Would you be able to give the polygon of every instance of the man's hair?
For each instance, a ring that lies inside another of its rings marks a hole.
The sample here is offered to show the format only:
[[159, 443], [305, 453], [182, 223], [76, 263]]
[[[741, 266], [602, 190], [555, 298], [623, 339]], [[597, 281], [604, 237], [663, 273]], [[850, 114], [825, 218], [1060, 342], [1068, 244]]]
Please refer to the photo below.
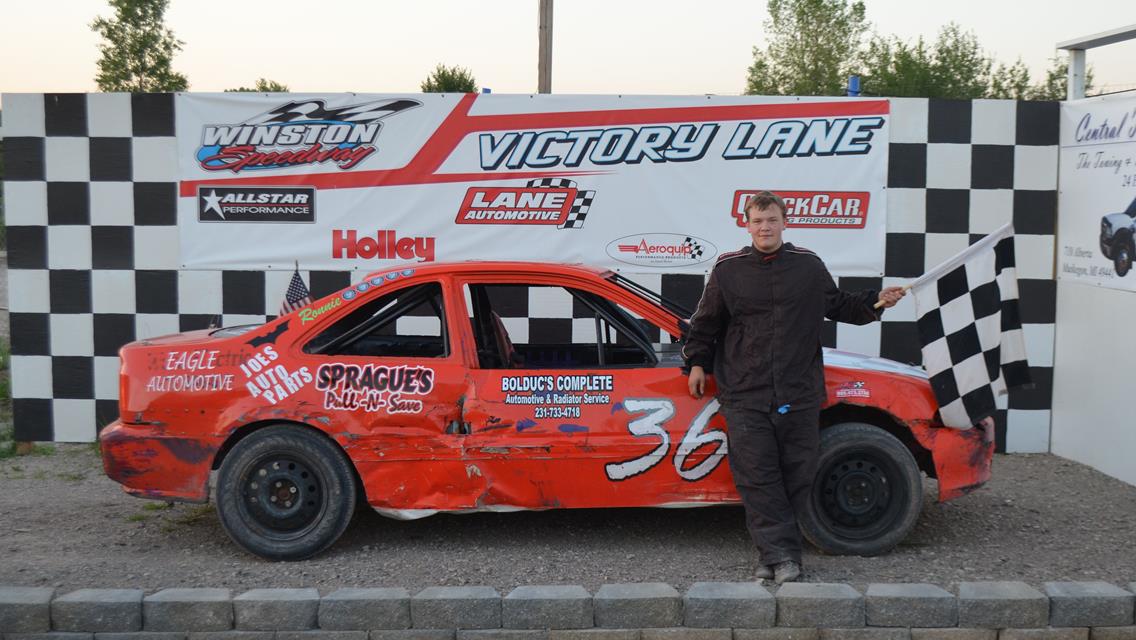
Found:
[[763, 210], [775, 205], [780, 210], [782, 218], [785, 218], [787, 214], [787, 207], [781, 197], [769, 191], [762, 191], [748, 198], [743, 209], [747, 223], [749, 220], [749, 212], [754, 209]]

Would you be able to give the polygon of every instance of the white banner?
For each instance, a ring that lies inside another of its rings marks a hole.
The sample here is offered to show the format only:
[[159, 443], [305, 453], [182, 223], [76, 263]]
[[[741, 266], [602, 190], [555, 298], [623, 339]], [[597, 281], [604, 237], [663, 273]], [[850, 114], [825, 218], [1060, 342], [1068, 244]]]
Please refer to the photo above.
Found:
[[1136, 97], [1105, 97], [1062, 104], [1059, 188], [1058, 271], [1060, 279], [1079, 281], [1130, 291], [1136, 290], [1136, 274], [1130, 273], [1136, 252], [1133, 242], [1136, 235]]
[[690, 96], [670, 97], [390, 94], [228, 94], [179, 94], [176, 107], [180, 175], [179, 226], [183, 267], [208, 269], [289, 268], [297, 259], [303, 269], [375, 269], [398, 263], [480, 259], [578, 262], [630, 271], [705, 272], [719, 254], [750, 244], [740, 214], [747, 195], [766, 188], [782, 195], [789, 204], [787, 240], [818, 252], [836, 275], [882, 276], [885, 237], [889, 107], [886, 100]]

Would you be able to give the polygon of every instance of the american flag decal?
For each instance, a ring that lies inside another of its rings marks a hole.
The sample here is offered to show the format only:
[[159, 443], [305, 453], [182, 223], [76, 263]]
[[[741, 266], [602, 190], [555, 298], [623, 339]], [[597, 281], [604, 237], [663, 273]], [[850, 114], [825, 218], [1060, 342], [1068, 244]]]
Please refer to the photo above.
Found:
[[298, 309], [311, 304], [313, 301], [309, 290], [299, 273], [297, 265], [287, 289], [284, 298], [279, 315], [284, 315]]

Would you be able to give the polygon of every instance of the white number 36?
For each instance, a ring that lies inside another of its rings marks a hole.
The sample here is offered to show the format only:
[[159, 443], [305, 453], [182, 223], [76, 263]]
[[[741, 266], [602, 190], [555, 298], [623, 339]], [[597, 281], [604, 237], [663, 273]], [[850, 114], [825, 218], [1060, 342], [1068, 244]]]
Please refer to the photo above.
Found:
[[[658, 446], [643, 456], [617, 463], [609, 463], [604, 467], [609, 480], [620, 481], [644, 473], [664, 460], [670, 448], [670, 435], [663, 425], [674, 416], [675, 410], [672, 400], [663, 399], [626, 399], [623, 404], [626, 411], [634, 415], [640, 414], [628, 423], [629, 433], [637, 438], [650, 437], [659, 438]], [[674, 469], [686, 481], [697, 481], [709, 474], [720, 464], [727, 451], [727, 437], [725, 432], [719, 429], [705, 430], [710, 420], [718, 410], [719, 404], [715, 398], [705, 405], [695, 417], [676, 448], [673, 458]], [[719, 443], [714, 452], [690, 468], [686, 466], [686, 458], [703, 446], [715, 442]]]

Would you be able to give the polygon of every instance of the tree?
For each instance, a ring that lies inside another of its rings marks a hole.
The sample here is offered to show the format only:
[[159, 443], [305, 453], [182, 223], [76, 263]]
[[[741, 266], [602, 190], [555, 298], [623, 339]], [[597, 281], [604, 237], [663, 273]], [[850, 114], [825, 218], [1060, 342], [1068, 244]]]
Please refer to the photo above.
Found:
[[253, 88], [243, 87], [232, 89], [225, 89], [224, 92], [253, 92], [272, 93], [281, 92], [279, 93], [289, 92], [289, 87], [284, 84], [264, 78], [259, 78], [256, 82]]
[[[1034, 86], [1030, 92], [1029, 99], [1036, 100], [1065, 100], [1067, 96], [1067, 85], [1068, 61], [1066, 57], [1058, 56], [1051, 59], [1051, 66], [1046, 72], [1044, 77], [1039, 84]], [[1086, 67], [1085, 74], [1085, 92], [1087, 96], [1093, 87], [1093, 73], [1091, 67]]]
[[984, 53], [974, 33], [963, 31], [957, 24], [951, 23], [941, 29], [935, 42], [931, 47], [920, 37], [913, 43], [907, 43], [894, 36], [889, 38], [874, 36], [863, 57], [864, 93], [879, 96], [972, 99], [987, 96], [991, 82], [992, 59]]
[[932, 53], [921, 38], [911, 45], [894, 37], [890, 39], [874, 36], [863, 55], [863, 76], [862, 81], [863, 93], [870, 95], [887, 96], [919, 96], [928, 95], [934, 85]]
[[960, 26], [952, 22], [941, 29], [935, 44], [933, 59], [932, 75], [939, 94], [933, 97], [964, 99], [981, 98], [985, 96], [990, 85], [990, 75], [993, 62], [991, 58], [984, 53], [974, 33], [969, 31], [963, 31]]
[[[941, 30], [933, 46], [928, 46], [921, 37], [911, 44], [894, 37], [873, 36], [862, 57], [864, 95], [969, 99], [986, 98], [1023, 100], [1061, 100], [1066, 98], [1067, 61], [1054, 57], [1053, 64], [1039, 84], [1032, 84], [1029, 69], [1020, 58], [1012, 64], [997, 63], [984, 52], [973, 32], [965, 31], [956, 24], [950, 23]], [[1090, 68], [1086, 73], [1086, 90], [1092, 87], [1092, 73]]]
[[460, 66], [447, 67], [439, 63], [435, 68], [420, 85], [421, 92], [446, 93], [467, 93], [479, 91], [476, 81], [469, 69]]
[[182, 44], [164, 24], [164, 15], [170, 0], [108, 0], [116, 15], [112, 18], [98, 18], [89, 26], [105, 40], [98, 46], [102, 56], [97, 63], [96, 84], [101, 91], [114, 92], [167, 92], [184, 91], [189, 87], [185, 75], [172, 71], [171, 64], [174, 54], [181, 49]]
[[856, 70], [856, 63], [867, 28], [864, 3], [859, 0], [850, 3], [845, 0], [768, 0], [769, 17], [765, 23], [765, 33], [770, 41], [764, 50], [753, 47], [753, 63], [748, 70], [746, 93], [766, 95], [844, 95], [847, 77]]
[[987, 97], [999, 99], [1025, 100], [1030, 98], [1032, 91], [1029, 70], [1020, 58], [1014, 64], [1009, 66], [1000, 63], [991, 76], [991, 85]]

